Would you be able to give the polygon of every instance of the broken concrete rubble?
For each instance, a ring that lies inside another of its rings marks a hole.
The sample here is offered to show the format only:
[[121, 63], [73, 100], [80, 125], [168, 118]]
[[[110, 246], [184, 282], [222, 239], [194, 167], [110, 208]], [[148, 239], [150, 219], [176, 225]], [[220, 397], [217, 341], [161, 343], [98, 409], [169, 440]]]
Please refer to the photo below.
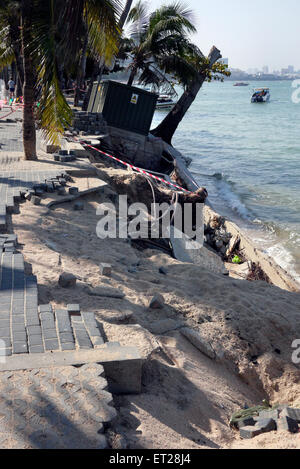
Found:
[[299, 433], [300, 413], [300, 409], [296, 409], [285, 406], [280, 406], [273, 409], [260, 411], [258, 417], [254, 417], [252, 420], [252, 424], [250, 426], [251, 417], [239, 421], [238, 426], [240, 430], [240, 436], [244, 439], [251, 439], [263, 433], [266, 433], [278, 430], [279, 431], [287, 431], [291, 433]]

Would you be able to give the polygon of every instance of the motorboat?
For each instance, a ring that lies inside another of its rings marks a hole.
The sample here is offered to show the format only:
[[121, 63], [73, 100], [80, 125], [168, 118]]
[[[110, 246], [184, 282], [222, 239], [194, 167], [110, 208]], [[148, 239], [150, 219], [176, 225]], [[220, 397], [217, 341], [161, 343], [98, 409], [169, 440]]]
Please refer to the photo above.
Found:
[[259, 89], [255, 89], [251, 99], [252, 104], [253, 103], [262, 103], [269, 102], [270, 100], [270, 92], [269, 88], [257, 88]]
[[239, 87], [245, 87], [249, 86], [249, 84], [244, 82], [240, 82], [236, 83], [232, 86]]
[[177, 103], [177, 101], [170, 95], [164, 94], [160, 94], [157, 101], [156, 108], [157, 110], [162, 109], [168, 109], [174, 107]]

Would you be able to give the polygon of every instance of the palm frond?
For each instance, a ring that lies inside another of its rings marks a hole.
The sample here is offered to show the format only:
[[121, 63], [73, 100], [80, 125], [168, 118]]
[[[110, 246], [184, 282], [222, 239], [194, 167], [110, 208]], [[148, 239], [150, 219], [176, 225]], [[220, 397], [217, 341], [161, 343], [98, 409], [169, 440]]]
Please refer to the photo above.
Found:
[[13, 50], [12, 47], [8, 46], [4, 49], [1, 49], [0, 47], [0, 71], [1, 71], [6, 67], [10, 66], [14, 61], [15, 59], [15, 55]]

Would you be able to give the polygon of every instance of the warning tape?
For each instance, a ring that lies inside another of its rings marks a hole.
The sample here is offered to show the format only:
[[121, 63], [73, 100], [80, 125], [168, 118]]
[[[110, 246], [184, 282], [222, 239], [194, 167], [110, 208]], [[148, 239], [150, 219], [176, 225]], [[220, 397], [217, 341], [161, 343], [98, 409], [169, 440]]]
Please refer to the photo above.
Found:
[[17, 109], [13, 109], [7, 114], [3, 116], [0, 116], [0, 119], [3, 119], [9, 116], [15, 112], [17, 112], [19, 109], [19, 105]]
[[122, 164], [127, 167], [132, 169], [140, 173], [150, 177], [155, 180], [163, 183], [167, 185], [188, 193], [192, 193], [192, 192], [174, 183], [172, 183], [151, 173], [147, 171], [130, 164], [96, 148], [93, 146], [83, 141], [79, 141], [79, 143], [92, 149], [103, 155], [112, 159]]

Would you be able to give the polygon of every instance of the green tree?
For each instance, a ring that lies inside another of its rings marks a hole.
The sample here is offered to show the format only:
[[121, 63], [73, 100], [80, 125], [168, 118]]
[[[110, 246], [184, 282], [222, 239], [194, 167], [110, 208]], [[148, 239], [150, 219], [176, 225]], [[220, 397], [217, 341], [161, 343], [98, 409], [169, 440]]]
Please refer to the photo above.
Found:
[[[62, 65], [68, 66], [77, 58], [82, 47], [82, 34], [88, 33], [88, 46], [92, 54], [102, 55], [108, 64], [117, 52], [117, 44], [119, 37], [119, 32], [117, 21], [119, 14], [118, 0], [20, 0], [10, 2], [19, 13], [19, 24], [21, 28], [21, 48], [23, 55], [24, 83], [23, 92], [24, 101], [23, 134], [25, 159], [36, 159], [36, 123], [40, 126], [46, 139], [54, 143], [58, 142], [59, 137], [70, 124], [72, 119], [72, 112], [62, 92], [59, 77]], [[12, 49], [9, 42], [5, 42], [5, 52], [7, 58], [12, 56]], [[0, 0], [0, 6], [1, 12], [6, 9], [8, 2], [4, 0]], [[36, 98], [40, 104], [39, 109], [35, 110]]]
[[128, 57], [132, 60], [129, 66], [130, 72], [130, 76], [128, 81], [128, 85], [132, 85], [137, 74], [141, 73], [140, 78], [140, 82], [146, 85], [151, 83], [158, 86], [169, 81], [167, 76], [162, 73], [162, 69], [158, 65], [162, 55], [168, 55], [174, 51], [174, 43], [182, 38], [186, 38], [188, 34], [196, 31], [193, 21], [191, 11], [185, 8], [180, 2], [176, 2], [169, 5], [164, 5], [149, 15], [147, 6], [143, 1], [139, 1], [131, 11], [128, 18], [128, 22], [131, 23], [129, 42], [127, 39], [127, 47]]
[[212, 48], [207, 58], [205, 57], [199, 49], [188, 41], [182, 40], [177, 45], [177, 52], [168, 56], [162, 54], [159, 58], [160, 67], [168, 73], [171, 73], [184, 88], [184, 92], [177, 103], [155, 130], [150, 133], [163, 139], [166, 143], [171, 144], [173, 136], [182, 120], [192, 104], [205, 81], [220, 80], [224, 81], [224, 76], [231, 76], [227, 66], [220, 62], [222, 56], [219, 50], [215, 47]]

